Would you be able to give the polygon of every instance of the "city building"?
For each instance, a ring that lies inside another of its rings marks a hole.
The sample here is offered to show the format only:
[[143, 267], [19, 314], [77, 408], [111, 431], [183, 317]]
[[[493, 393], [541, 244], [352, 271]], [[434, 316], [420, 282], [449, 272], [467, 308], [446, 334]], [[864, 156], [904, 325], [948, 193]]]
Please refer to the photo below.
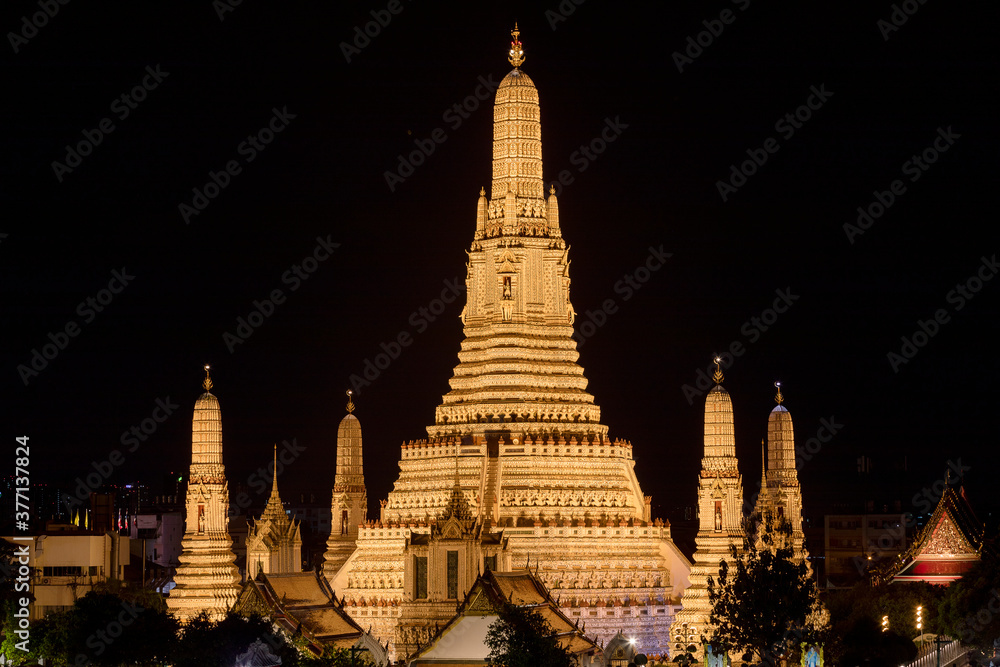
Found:
[[140, 545], [137, 554], [145, 554], [145, 560], [165, 568], [176, 567], [179, 563], [179, 558], [182, 551], [181, 545], [184, 532], [183, 515], [179, 512], [164, 512], [160, 513], [141, 513], [133, 516], [129, 528], [129, 538]]
[[167, 593], [173, 586], [173, 575], [178, 564], [182, 548], [181, 544], [184, 531], [183, 516], [181, 512], [152, 512], [148, 511], [130, 517], [128, 531], [133, 566], [137, 565], [138, 572], [131, 571], [128, 576], [142, 586], [148, 586], [162, 593]]
[[323, 569], [324, 565], [328, 539], [331, 533], [332, 525], [331, 501], [328, 488], [325, 493], [300, 493], [296, 502], [286, 504], [286, 509], [291, 517], [298, 521], [301, 528], [303, 570]]
[[[425, 438], [401, 445], [399, 476], [377, 519], [358, 526], [356, 548], [338, 570], [329, 558], [326, 571], [336, 592], [350, 605], [359, 600], [383, 613], [366, 619], [379, 639], [390, 642], [390, 656], [403, 658], [402, 609], [422, 604], [424, 625], [448, 622], [465, 591], [448, 585], [423, 599], [421, 555], [403, 555], [449, 515], [456, 486], [483, 536], [504, 542], [513, 564], [534, 563], [539, 580], [559, 599], [560, 613], [585, 621], [591, 637], [607, 642], [623, 629], [645, 652], [666, 654], [679, 597], [688, 584], [689, 562], [672, 541], [669, 524], [651, 516], [651, 496], [644, 495], [635, 474], [632, 443], [610, 436], [578, 359], [577, 342], [572, 338], [575, 313], [570, 297], [570, 260], [554, 189], [544, 196], [539, 95], [530, 77], [520, 68], [525, 54], [516, 29], [507, 58], [515, 68], [503, 78], [495, 95], [491, 190], [480, 189], [472, 242], [467, 252], [466, 303], [461, 315], [465, 334], [452, 380]], [[481, 562], [446, 559], [427, 577], [447, 577], [452, 566], [459, 581], [473, 581], [487, 566]], [[344, 533], [342, 508], [333, 518], [333, 533]]]
[[330, 535], [332, 528], [332, 518], [331, 503], [316, 494], [310, 493], [308, 494], [299, 494], [298, 500], [290, 503], [287, 508], [291, 517], [295, 518], [302, 527], [305, 543], [305, 535], [323, 536], [323, 543], [320, 551], [322, 554], [326, 547], [326, 538]]
[[236, 565], [228, 525], [229, 496], [223, 461], [222, 427], [219, 401], [210, 391], [213, 385], [206, 365], [206, 376], [203, 385], [205, 391], [195, 403], [192, 425], [192, 460], [187, 488], [185, 530], [173, 587], [167, 599], [168, 609], [184, 623], [203, 611], [214, 619], [221, 619], [232, 606], [240, 589], [241, 577]]
[[52, 612], [64, 611], [72, 607], [75, 601], [90, 592], [94, 585], [112, 579], [123, 580], [125, 566], [129, 565], [129, 539], [112, 532], [102, 534], [66, 532], [52, 535], [42, 534], [30, 537], [30, 541], [8, 537], [3, 538], [17, 547], [27, 546], [29, 551], [28, 562], [32, 563], [31, 590], [34, 600], [30, 607], [30, 620], [37, 620]]
[[869, 569], [874, 568], [887, 559], [891, 561], [904, 552], [908, 545], [907, 515], [900, 513], [866, 513], [824, 515], [825, 576], [822, 580], [827, 588], [849, 587], [867, 578]]

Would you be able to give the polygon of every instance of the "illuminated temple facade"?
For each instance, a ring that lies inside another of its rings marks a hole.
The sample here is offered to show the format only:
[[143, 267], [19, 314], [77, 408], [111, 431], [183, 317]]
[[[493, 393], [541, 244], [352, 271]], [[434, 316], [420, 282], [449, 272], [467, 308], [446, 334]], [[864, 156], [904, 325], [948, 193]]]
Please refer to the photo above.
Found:
[[206, 365], [205, 391], [195, 403], [192, 425], [192, 460], [189, 473], [186, 499], [185, 532], [182, 541], [182, 551], [174, 578], [175, 586], [170, 592], [167, 601], [168, 610], [181, 621], [186, 622], [204, 611], [214, 620], [221, 620], [234, 603], [240, 590], [241, 576], [236, 566], [228, 524], [229, 496], [223, 461], [221, 410], [217, 397], [210, 391], [213, 385]]
[[755, 508], [755, 514], [768, 513], [776, 519], [787, 523], [791, 533], [789, 537], [793, 560], [797, 563], [804, 562], [811, 573], [802, 525], [802, 493], [797, 474], [793, 424], [790, 412], [782, 405], [783, 399], [780, 388], [780, 383], [776, 383], [778, 390], [775, 400], [777, 404], [768, 417], [767, 433], [766, 466]]
[[[704, 645], [714, 633], [710, 618], [711, 608], [708, 586], [708, 577], [718, 578], [721, 560], [732, 561], [732, 549], [742, 550], [744, 543], [746, 511], [735, 446], [733, 407], [731, 397], [722, 385], [723, 375], [716, 358], [715, 387], [707, 393], [704, 411], [704, 452], [698, 487], [698, 504], [699, 524], [689, 586], [684, 592], [671, 632], [673, 655], [682, 652], [692, 644], [698, 661], [703, 660]], [[752, 515], [759, 516], [766, 513], [781, 523], [786, 523], [790, 532], [787, 538], [794, 562], [806, 564], [808, 576], [812, 576], [802, 530], [802, 495], [797, 475], [793, 426], [790, 413], [783, 405], [780, 383], [776, 383], [778, 404], [768, 416], [766, 449], [762, 449], [761, 490], [754, 501]]]
[[[610, 437], [580, 364], [572, 335], [575, 313], [570, 298], [570, 262], [554, 191], [546, 196], [543, 179], [539, 96], [532, 79], [519, 68], [524, 57], [515, 29], [509, 57], [514, 69], [501, 81], [495, 98], [491, 188], [480, 190], [467, 266], [467, 302], [461, 314], [465, 333], [450, 385], [424, 438], [401, 445], [400, 474], [377, 519], [343, 531], [334, 515], [337, 553], [328, 555], [325, 572], [354, 620], [390, 645], [397, 659], [411, 654], [455, 614], [455, 609], [482, 571], [529, 567], [547, 587], [565, 615], [605, 644], [622, 630], [651, 654], [667, 652], [678, 598], [687, 585], [690, 564], [672, 542], [669, 524], [651, 516], [651, 497], [644, 494], [635, 475], [632, 443]], [[346, 543], [354, 547], [342, 565], [334, 568]]]
[[735, 446], [733, 408], [730, 396], [722, 385], [723, 376], [718, 366], [715, 375], [716, 386], [707, 393], [704, 412], [704, 453], [698, 483], [698, 503], [699, 525], [689, 587], [683, 593], [681, 610], [676, 616], [672, 630], [672, 654], [680, 654], [690, 645], [694, 644], [699, 661], [702, 651], [702, 638], [711, 636], [709, 621], [711, 609], [708, 587], [708, 577], [718, 578], [720, 561], [731, 560], [731, 547], [742, 548], [744, 513], [742, 479], [738, 469]]

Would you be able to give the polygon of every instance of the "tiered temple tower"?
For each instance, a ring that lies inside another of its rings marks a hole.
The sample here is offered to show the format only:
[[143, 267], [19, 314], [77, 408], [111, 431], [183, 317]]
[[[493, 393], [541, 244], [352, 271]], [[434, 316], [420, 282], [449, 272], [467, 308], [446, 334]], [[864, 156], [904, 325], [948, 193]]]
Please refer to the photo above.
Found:
[[232, 606], [239, 592], [241, 579], [232, 549], [232, 540], [228, 532], [229, 495], [222, 455], [222, 427], [219, 401], [210, 391], [213, 385], [206, 365], [206, 375], [203, 385], [205, 391], [195, 403], [192, 427], [192, 459], [187, 486], [185, 534], [182, 540], [182, 550], [174, 579], [175, 585], [167, 599], [168, 610], [184, 623], [204, 610], [212, 619], [221, 619]]
[[367, 497], [363, 471], [362, 433], [359, 420], [353, 414], [355, 407], [352, 398], [352, 391], [348, 390], [347, 414], [340, 422], [337, 439], [337, 461], [331, 509], [331, 531], [324, 559], [324, 573], [331, 578], [344, 564], [355, 550], [359, 525], [365, 524], [367, 516]]
[[762, 488], [757, 500], [755, 511], [758, 515], [768, 510], [774, 518], [786, 520], [790, 525], [793, 557], [796, 562], [804, 561], [808, 564], [808, 554], [804, 547], [804, 534], [802, 528], [802, 498], [801, 489], [797, 476], [795, 448], [792, 418], [789, 411], [782, 405], [784, 398], [781, 392], [780, 382], [776, 382], [777, 392], [775, 399], [777, 404], [768, 417], [767, 439], [766, 472], [762, 481]]
[[[409, 641], [398, 635], [401, 604], [409, 607], [425, 593], [409, 549], [449, 514], [457, 486], [478, 525], [478, 534], [507, 540], [505, 552], [515, 566], [530, 565], [560, 603], [566, 616], [585, 624], [587, 633], [607, 641], [621, 630], [634, 637], [644, 653], [666, 653], [670, 646], [670, 628], [678, 595], [686, 587], [690, 564], [671, 541], [669, 524], [651, 518], [651, 497], [644, 495], [635, 476], [632, 444], [610, 438], [586, 382], [572, 335], [575, 313], [570, 300], [569, 250], [562, 236], [556, 195], [543, 192], [539, 91], [521, 67], [525, 54], [515, 28], [507, 58], [515, 68], [502, 79], [495, 96], [491, 195], [480, 189], [473, 240], [467, 254], [467, 302], [461, 314], [465, 336], [449, 388], [424, 439], [402, 444], [399, 477], [382, 508], [380, 519], [359, 528], [356, 550], [340, 569], [327, 568], [332, 585], [356, 620], [393, 645], [392, 654], [401, 659]], [[426, 624], [447, 621], [466, 592], [446, 585], [443, 599], [428, 591]], [[457, 559], [455, 571], [427, 572], [428, 579], [454, 576], [457, 581], [474, 581], [477, 573], [460, 571], [472, 565]], [[449, 612], [440, 616], [434, 603]]]
[[301, 548], [302, 544], [299, 522], [288, 517], [278, 492], [277, 477], [277, 458], [275, 445], [275, 455], [272, 477], [272, 490], [265, 509], [260, 518], [249, 527], [246, 543], [246, 576], [248, 580], [253, 578], [260, 572], [271, 574], [301, 573]]
[[706, 397], [704, 420], [704, 455], [698, 489], [699, 531], [696, 537], [696, 550], [690, 577], [691, 584], [683, 594], [682, 609], [678, 612], [671, 631], [673, 652], [683, 652], [688, 645], [695, 644], [700, 661], [703, 641], [713, 634], [709, 622], [711, 609], [707, 583], [708, 577], [718, 578], [720, 562], [724, 559], [731, 560], [731, 546], [741, 548], [743, 543], [743, 489], [735, 449], [733, 409], [729, 394], [722, 385], [723, 376], [716, 358], [715, 386]]

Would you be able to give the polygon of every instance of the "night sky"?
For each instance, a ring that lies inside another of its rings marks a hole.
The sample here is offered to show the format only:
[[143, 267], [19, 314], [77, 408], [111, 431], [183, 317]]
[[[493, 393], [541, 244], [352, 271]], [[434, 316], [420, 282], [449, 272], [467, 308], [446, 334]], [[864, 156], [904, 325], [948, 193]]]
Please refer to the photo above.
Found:
[[[354, 397], [362, 427], [371, 518], [396, 479], [400, 442], [425, 437], [458, 356], [462, 297], [435, 304], [463, 274], [479, 189], [491, 183], [492, 89], [511, 68], [505, 55], [514, 21], [520, 25], [527, 72], [539, 88], [545, 180], [559, 183], [561, 227], [570, 249], [573, 302], [584, 341], [580, 359], [612, 436], [633, 442], [639, 480], [660, 517], [694, 501], [702, 445], [699, 379], [715, 354], [736, 348], [724, 382], [734, 401], [738, 454], [748, 496], [755, 492], [774, 381], [780, 379], [800, 444], [820, 435], [800, 470], [807, 517], [869, 497], [901, 500], [903, 512], [921, 509], [913, 496], [959, 468], [980, 518], [995, 512], [998, 303], [996, 212], [998, 84], [995, 5], [931, 2], [802, 5], [751, 0], [686, 3], [386, 3], [204, 3], [97, 6], [73, 2], [46, 18], [32, 1], [4, 5], [2, 199], [0, 286], [3, 297], [2, 394], [12, 473], [14, 436], [30, 435], [32, 479], [68, 485], [118, 449], [124, 458], [108, 482], [146, 481], [157, 493], [164, 472], [185, 471], [190, 461], [190, 413], [208, 362], [222, 408], [229, 484], [245, 483], [284, 440], [305, 448], [279, 479], [284, 498], [308, 491], [328, 498], [335, 470], [335, 436], [352, 380], [403, 332], [413, 340]], [[122, 441], [123, 433], [156, 415], [157, 402], [177, 405], [144, 441]], [[279, 298], [242, 342], [226, 337], [278, 290]], [[652, 252], [671, 254], [657, 271], [644, 270]], [[43, 369], [32, 369], [33, 354], [52, 342]], [[871, 458], [871, 475], [858, 476], [858, 458]]]

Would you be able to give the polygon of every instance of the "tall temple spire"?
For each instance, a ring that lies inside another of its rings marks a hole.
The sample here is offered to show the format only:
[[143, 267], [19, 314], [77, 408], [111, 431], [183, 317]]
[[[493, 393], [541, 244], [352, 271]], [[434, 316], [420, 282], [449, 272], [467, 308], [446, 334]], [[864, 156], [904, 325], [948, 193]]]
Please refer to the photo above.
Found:
[[518, 68], [525, 58], [516, 26], [508, 56], [515, 68], [502, 79], [495, 96], [491, 188], [480, 192], [474, 236], [467, 264], [467, 302], [461, 316], [465, 327], [465, 338], [449, 391], [436, 411], [435, 424], [427, 430], [431, 438], [495, 430], [498, 423], [521, 422], [523, 430], [575, 433], [578, 438], [606, 437], [607, 427], [600, 424], [600, 411], [587, 387], [572, 334], [575, 312], [571, 303], [568, 248], [562, 238], [557, 199], [553, 188], [546, 199], [543, 175], [539, 94], [529, 75]]
[[784, 397], [781, 391], [781, 382], [774, 382], [777, 392], [775, 399], [777, 404], [771, 411], [768, 421], [768, 471], [784, 478], [797, 477], [795, 467], [795, 450], [792, 418], [789, 412], [783, 405]]
[[[570, 254], [562, 229], [573, 230], [573, 221], [561, 218], [555, 189], [544, 190], [539, 92], [523, 67], [523, 47], [515, 31], [509, 70], [495, 91], [493, 146], [481, 146], [481, 168], [492, 167], [491, 187], [479, 190], [474, 220], [470, 196], [465, 305], [461, 314], [464, 335], [454, 372], [425, 438], [401, 444], [398, 479], [383, 504], [378, 521], [357, 529], [357, 551], [337, 564], [337, 543], [355, 540], [353, 535], [337, 535], [346, 494], [340, 492], [342, 440], [338, 445], [338, 474], [334, 497], [334, 535], [328, 545], [326, 574], [338, 596], [352, 603], [399, 607], [377, 616], [366, 614], [383, 639], [394, 639], [397, 657], [410, 654], [458, 600], [484, 566], [497, 573], [530, 557], [542, 579], [560, 593], [583, 604], [647, 604], [648, 615], [592, 617], [587, 626], [607, 641], [625, 624], [652, 652], [665, 652], [676, 597], [687, 583], [689, 563], [670, 538], [670, 524], [652, 518], [652, 497], [642, 494], [631, 442], [610, 439], [581, 366], [574, 333], [575, 312], [570, 297]], [[628, 533], [627, 572], [607, 555], [620, 552], [624, 533]], [[731, 478], [714, 476], [705, 483], [721, 481], [726, 504], [719, 513], [728, 516]], [[456, 507], [470, 518], [455, 518]], [[459, 483], [453, 483], [457, 457]]]
[[791, 528], [791, 544], [795, 560], [802, 561], [808, 557], [804, 544], [804, 535], [802, 529], [802, 495], [797, 473], [793, 423], [790, 412], [784, 405], [785, 399], [780, 382], [775, 382], [776, 393], [775, 398], [776, 405], [768, 415], [767, 432], [766, 473], [762, 473], [763, 488], [757, 500], [755, 511], [758, 515], [767, 512], [789, 524]]
[[333, 578], [355, 549], [359, 525], [367, 520], [367, 494], [364, 480], [363, 465], [362, 433], [360, 423], [354, 413], [353, 391], [347, 390], [347, 415], [343, 417], [338, 428], [336, 448], [336, 469], [331, 505], [332, 528], [324, 557], [324, 575]]
[[284, 514], [283, 506], [278, 493], [277, 475], [277, 445], [273, 444], [273, 451], [272, 484], [271, 496], [270, 494], [267, 505], [269, 509], [273, 504], [281, 509], [281, 513]]
[[736, 469], [736, 460], [732, 403], [728, 393], [721, 384], [723, 377], [720, 367], [720, 360], [716, 358], [716, 370], [713, 378], [717, 385], [707, 393], [704, 411], [704, 452], [703, 469], [720, 467]]
[[696, 537], [696, 546], [690, 578], [691, 584], [683, 594], [682, 607], [672, 626], [671, 633], [674, 651], [681, 650], [691, 644], [702, 646], [702, 636], [710, 636], [709, 618], [711, 610], [706, 579], [718, 576], [720, 561], [729, 557], [732, 546], [741, 544], [743, 507], [743, 490], [735, 448], [733, 408], [730, 396], [722, 384], [721, 358], [715, 357], [716, 368], [713, 378], [716, 384], [706, 395], [704, 414], [704, 454], [698, 489], [699, 530]]
[[175, 585], [167, 599], [168, 609], [184, 623], [205, 610], [212, 619], [221, 619], [235, 601], [241, 577], [234, 563], [235, 559], [228, 529], [229, 496], [222, 456], [222, 427], [219, 401], [210, 391], [213, 384], [206, 364], [206, 376], [202, 383], [205, 392], [196, 400], [192, 422], [192, 459], [188, 479], [185, 530], [179, 562], [174, 579]]
[[520, 32], [515, 28], [508, 59], [515, 68], [501, 82], [497, 90], [494, 111], [493, 178], [490, 198], [493, 202], [506, 201], [508, 192], [513, 192], [516, 211], [505, 211], [515, 217], [540, 217], [532, 210], [524, 211], [523, 200], [540, 201], [544, 196], [544, 185], [542, 179], [541, 126], [538, 92], [530, 77], [518, 68], [524, 60], [522, 46], [517, 36]]
[[249, 526], [246, 543], [246, 572], [248, 580], [254, 577], [260, 572], [271, 574], [296, 573], [301, 571], [301, 538], [299, 521], [288, 517], [278, 491], [278, 464], [277, 447], [275, 443], [273, 452], [272, 489], [261, 517]]

